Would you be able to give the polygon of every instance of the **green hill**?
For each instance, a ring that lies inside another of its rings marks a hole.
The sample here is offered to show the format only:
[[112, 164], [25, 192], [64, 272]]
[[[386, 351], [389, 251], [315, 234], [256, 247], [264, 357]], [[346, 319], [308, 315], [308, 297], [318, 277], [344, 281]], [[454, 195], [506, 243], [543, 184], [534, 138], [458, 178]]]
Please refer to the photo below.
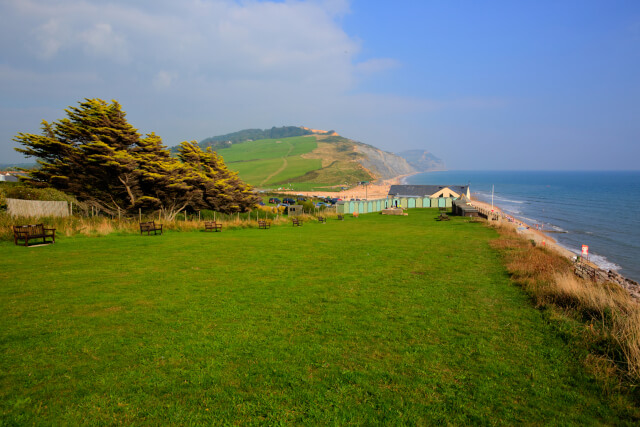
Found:
[[244, 142], [240, 144], [232, 144], [227, 148], [221, 148], [217, 150], [229, 168], [238, 172], [243, 180], [259, 188], [290, 188], [299, 190], [326, 189], [355, 184], [359, 181], [366, 181], [375, 178], [357, 161], [359, 154], [353, 150], [353, 142], [344, 138], [334, 136], [310, 135], [277, 139], [265, 139]]
[[231, 170], [237, 171], [242, 179], [255, 187], [267, 189], [288, 188], [301, 191], [326, 190], [336, 190], [344, 186], [350, 187], [361, 181], [377, 181], [420, 171], [401, 157], [378, 149], [372, 146], [340, 136], [335, 131], [322, 131], [301, 127], [287, 126], [262, 130], [258, 129], [249, 129], [204, 139], [198, 144], [204, 149], [211, 148], [218, 152]]

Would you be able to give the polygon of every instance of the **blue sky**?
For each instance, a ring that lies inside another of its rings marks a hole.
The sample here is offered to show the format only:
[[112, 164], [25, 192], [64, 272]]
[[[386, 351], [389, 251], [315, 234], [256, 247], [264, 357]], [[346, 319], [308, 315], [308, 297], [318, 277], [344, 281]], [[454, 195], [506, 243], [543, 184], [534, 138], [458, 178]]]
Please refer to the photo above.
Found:
[[22, 161], [11, 138], [18, 132], [38, 132], [41, 119], [53, 121], [64, 117], [64, 108], [92, 96], [121, 102], [130, 122], [142, 133], [157, 132], [168, 146], [247, 128], [296, 125], [335, 130], [345, 136], [394, 152], [418, 148], [428, 150], [443, 159], [450, 169], [540, 169], [597, 170], [640, 169], [640, 1], [408, 1], [316, 0], [308, 1], [116, 0], [0, 0], [0, 163]]

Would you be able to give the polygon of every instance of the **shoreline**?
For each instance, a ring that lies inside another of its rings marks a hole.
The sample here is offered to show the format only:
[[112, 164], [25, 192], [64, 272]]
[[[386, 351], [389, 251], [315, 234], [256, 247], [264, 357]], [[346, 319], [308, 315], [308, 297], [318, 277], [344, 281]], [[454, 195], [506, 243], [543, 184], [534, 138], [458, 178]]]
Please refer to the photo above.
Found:
[[[500, 223], [512, 227], [520, 235], [527, 239], [533, 240], [536, 245], [540, 245], [548, 248], [571, 260], [573, 260], [579, 255], [569, 249], [559, 244], [553, 237], [541, 230], [532, 227], [527, 223], [503, 212], [502, 209], [494, 204], [493, 207], [494, 212], [501, 216]], [[473, 206], [489, 211], [491, 210], [491, 204], [473, 198], [470, 203]], [[585, 263], [595, 268], [601, 268], [598, 265], [588, 260], [584, 260]]]
[[[347, 190], [337, 192], [325, 191], [281, 191], [278, 193], [293, 195], [315, 196], [326, 197], [337, 197], [344, 200], [357, 199], [365, 200], [370, 199], [378, 199], [387, 197], [391, 185], [406, 185], [406, 178], [419, 173], [413, 173], [398, 176], [365, 186], [360, 185]], [[580, 254], [578, 249], [571, 249], [564, 246], [557, 242], [551, 235], [554, 231], [546, 231], [537, 229], [524, 221], [507, 214], [498, 206], [494, 205], [494, 211], [501, 216], [501, 222], [506, 225], [513, 227], [517, 233], [528, 239], [533, 240], [535, 244], [547, 247], [570, 260], [575, 260]], [[491, 211], [491, 204], [480, 200], [476, 198], [472, 198], [471, 204], [487, 211]], [[614, 269], [606, 268], [601, 266], [590, 260], [584, 260], [584, 262], [594, 268], [600, 269], [604, 271], [617, 271]], [[510, 218], [510, 221], [504, 218]]]
[[[517, 234], [524, 238], [535, 241], [536, 246], [540, 245], [547, 248], [568, 259], [573, 262], [575, 274], [580, 277], [601, 284], [608, 283], [612, 283], [616, 284], [628, 292], [629, 295], [636, 300], [640, 300], [640, 284], [637, 282], [624, 276], [612, 269], [607, 269], [590, 260], [582, 258], [578, 261], [578, 254], [561, 245], [551, 237], [542, 231], [531, 227], [525, 222], [506, 214], [498, 207], [494, 203], [493, 211], [499, 215], [499, 224], [514, 228]], [[469, 204], [487, 211], [491, 211], [491, 204], [477, 200], [472, 200]]]

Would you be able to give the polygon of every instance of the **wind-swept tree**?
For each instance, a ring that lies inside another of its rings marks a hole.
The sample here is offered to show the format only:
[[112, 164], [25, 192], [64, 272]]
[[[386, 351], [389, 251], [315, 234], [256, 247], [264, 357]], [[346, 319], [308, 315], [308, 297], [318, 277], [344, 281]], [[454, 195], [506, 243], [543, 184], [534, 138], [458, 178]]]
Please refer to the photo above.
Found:
[[251, 188], [239, 179], [236, 173], [229, 171], [220, 157], [210, 149], [203, 152], [194, 141], [181, 143], [178, 158], [171, 157], [169, 150], [163, 145], [160, 137], [152, 133], [142, 139], [138, 133], [126, 120], [124, 112], [116, 101], [109, 103], [99, 99], [87, 99], [76, 107], [66, 109], [67, 118], [51, 123], [43, 121], [41, 135], [19, 133], [14, 139], [25, 147], [15, 149], [28, 156], [36, 157], [41, 168], [29, 171], [27, 181], [36, 186], [50, 186], [74, 195], [78, 199], [112, 214], [123, 211], [135, 212], [139, 208], [147, 210], [160, 210], [166, 219], [171, 220], [180, 212], [189, 207], [196, 209], [207, 208], [229, 213], [249, 210], [259, 201], [251, 192]]
[[169, 152], [163, 144], [159, 136], [152, 133], [140, 140], [138, 147], [134, 149], [139, 161], [140, 187], [144, 195], [139, 200], [141, 207], [148, 208], [160, 209], [164, 217], [169, 220], [174, 219], [177, 214], [190, 206], [196, 206], [200, 204], [202, 199], [201, 178], [199, 174], [189, 166], [170, 156]]
[[191, 168], [199, 178], [193, 182], [201, 191], [201, 204], [195, 207], [206, 208], [227, 213], [244, 212], [249, 210], [257, 204], [259, 199], [252, 191], [252, 187], [243, 182], [236, 173], [228, 170], [221, 157], [209, 147], [204, 152], [196, 142], [182, 142], [178, 149], [178, 156], [183, 163]]
[[55, 123], [42, 122], [42, 135], [19, 133], [15, 140], [27, 148], [15, 148], [21, 153], [38, 158], [39, 169], [29, 171], [28, 181], [35, 186], [50, 186], [74, 195], [79, 199], [110, 213], [132, 209], [137, 205], [137, 200], [141, 195], [138, 185], [138, 163], [130, 150], [138, 143], [140, 137], [136, 130], [126, 121], [124, 112], [115, 100], [110, 104], [98, 99], [87, 99], [77, 107], [71, 107], [65, 110], [68, 117]]

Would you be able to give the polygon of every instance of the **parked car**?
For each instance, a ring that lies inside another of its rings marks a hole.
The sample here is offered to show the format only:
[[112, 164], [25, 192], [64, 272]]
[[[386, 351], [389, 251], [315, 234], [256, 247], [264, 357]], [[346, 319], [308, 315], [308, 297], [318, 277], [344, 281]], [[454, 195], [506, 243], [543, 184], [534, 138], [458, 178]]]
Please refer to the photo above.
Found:
[[281, 202], [281, 200], [280, 199], [276, 197], [273, 197], [269, 199], [269, 203], [274, 204], [280, 204]]
[[319, 202], [315, 204], [316, 209], [317, 208], [320, 208], [330, 206], [323, 202]]
[[303, 202], [308, 200], [304, 197], [300, 196], [301, 197], [297, 197], [296, 200], [300, 202]]
[[331, 204], [336, 204], [337, 202], [343, 200], [339, 198], [331, 198]]
[[283, 198], [282, 203], [285, 204], [293, 205], [297, 203], [296, 202], [294, 199], [290, 198]]

